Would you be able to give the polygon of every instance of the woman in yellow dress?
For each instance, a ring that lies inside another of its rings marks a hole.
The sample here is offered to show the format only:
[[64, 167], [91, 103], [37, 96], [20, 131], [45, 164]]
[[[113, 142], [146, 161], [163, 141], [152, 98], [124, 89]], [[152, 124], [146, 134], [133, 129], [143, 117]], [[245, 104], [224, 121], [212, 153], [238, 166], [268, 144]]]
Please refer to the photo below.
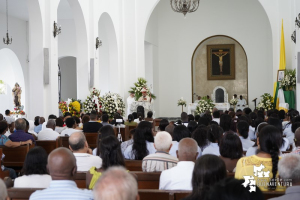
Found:
[[285, 187], [281, 186], [277, 180], [278, 174], [277, 175], [278, 169], [279, 153], [279, 149], [282, 144], [282, 133], [276, 127], [271, 125], [267, 125], [260, 131], [257, 140], [258, 150], [258, 154], [246, 157], [242, 157], [238, 162], [236, 167], [235, 178], [238, 179], [245, 179], [245, 186], [257, 185], [262, 191], [274, 190], [279, 191], [285, 191]]

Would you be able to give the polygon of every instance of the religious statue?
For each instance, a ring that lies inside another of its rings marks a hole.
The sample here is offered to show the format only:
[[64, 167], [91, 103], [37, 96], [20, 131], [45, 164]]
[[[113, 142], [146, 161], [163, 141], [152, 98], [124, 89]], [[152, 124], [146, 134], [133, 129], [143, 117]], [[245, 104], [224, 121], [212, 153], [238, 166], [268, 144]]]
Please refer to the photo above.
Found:
[[17, 83], [16, 83], [14, 88], [12, 89], [12, 93], [14, 101], [15, 108], [16, 107], [18, 108], [21, 107], [21, 95], [22, 91], [20, 85]]
[[223, 68], [222, 70], [223, 64], [223, 57], [229, 53], [229, 52], [221, 50], [218, 51], [220, 52], [213, 52], [213, 54], [219, 57], [219, 61], [220, 71], [221, 76], [223, 73]]

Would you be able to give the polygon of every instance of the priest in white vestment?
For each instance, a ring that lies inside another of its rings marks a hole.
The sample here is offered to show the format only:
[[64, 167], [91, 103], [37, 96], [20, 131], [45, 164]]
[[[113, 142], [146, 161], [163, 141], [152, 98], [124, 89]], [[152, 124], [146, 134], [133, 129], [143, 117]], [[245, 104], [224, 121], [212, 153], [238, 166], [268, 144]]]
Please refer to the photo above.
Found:
[[243, 110], [246, 106], [247, 104], [245, 98], [244, 100], [242, 95], [240, 95], [240, 99], [239, 97], [236, 107], [236, 110], [240, 110], [238, 109]]
[[142, 92], [142, 96], [137, 100], [140, 101], [147, 102], [151, 103], [151, 98], [149, 95], [148, 97], [147, 90], [148, 89], [144, 88], [140, 91]]
[[134, 96], [136, 95], [134, 93], [130, 93], [130, 95], [127, 99], [127, 107], [128, 105], [127, 110], [127, 115], [132, 114], [131, 109], [130, 111], [131, 105], [135, 100]]

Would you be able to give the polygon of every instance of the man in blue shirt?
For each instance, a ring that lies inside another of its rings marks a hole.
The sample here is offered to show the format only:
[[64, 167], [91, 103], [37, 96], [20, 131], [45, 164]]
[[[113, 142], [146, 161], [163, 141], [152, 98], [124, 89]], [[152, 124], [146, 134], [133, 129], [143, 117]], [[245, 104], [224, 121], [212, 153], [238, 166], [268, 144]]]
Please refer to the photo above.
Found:
[[15, 121], [15, 127], [16, 131], [8, 137], [13, 142], [20, 142], [20, 144], [25, 141], [30, 140], [35, 143], [33, 136], [27, 133], [25, 133], [26, 125], [26, 123], [24, 119], [20, 118]]
[[48, 159], [47, 169], [48, 169], [52, 179], [49, 188], [35, 192], [30, 196], [30, 200], [41, 200], [39, 199], [48, 200], [54, 200], [52, 199], [59, 200], [92, 200], [93, 196], [92, 191], [84, 189], [85, 190], [79, 189], [74, 181], [74, 177], [77, 171], [76, 160], [73, 154], [68, 148], [61, 147], [54, 150], [49, 154]]

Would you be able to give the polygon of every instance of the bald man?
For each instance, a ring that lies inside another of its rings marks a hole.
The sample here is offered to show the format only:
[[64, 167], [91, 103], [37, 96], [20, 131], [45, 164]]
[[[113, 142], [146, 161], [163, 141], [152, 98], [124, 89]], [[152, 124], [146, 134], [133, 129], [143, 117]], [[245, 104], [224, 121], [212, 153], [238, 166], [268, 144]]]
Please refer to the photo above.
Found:
[[192, 190], [192, 183], [191, 185], [192, 178], [192, 174], [194, 167], [198, 154], [197, 149], [198, 151], [198, 146], [196, 141], [194, 139], [190, 138], [185, 138], [180, 140], [176, 154], [179, 161], [176, 166], [168, 170], [166, 170], [161, 173], [159, 185], [159, 189], [162, 190]]
[[48, 200], [73, 200], [77, 199], [84, 200], [89, 200], [93, 199], [92, 191], [79, 189], [74, 181], [74, 176], [77, 171], [76, 160], [74, 156], [70, 150], [63, 147], [61, 147], [54, 150], [49, 154], [47, 168], [49, 172], [52, 179], [49, 188], [42, 190], [36, 191], [30, 196], [30, 200], [41, 200], [39, 199]]
[[92, 151], [88, 146], [85, 136], [82, 132], [74, 132], [69, 138], [69, 147], [70, 149], [73, 153], [76, 159], [77, 166], [77, 170], [80, 171], [85, 171], [83, 172], [89, 171], [91, 167], [96, 167], [98, 170], [102, 165], [102, 159], [98, 156], [96, 156], [92, 155]]
[[299, 154], [300, 156], [300, 128], [297, 128], [295, 132], [295, 135], [294, 140], [296, 148], [291, 153], [295, 154]]
[[56, 125], [56, 121], [53, 119], [49, 119], [47, 122], [46, 126], [47, 127], [42, 130], [41, 130], [37, 136], [38, 136], [38, 140], [56, 140], [60, 135], [59, 133], [55, 131]]

